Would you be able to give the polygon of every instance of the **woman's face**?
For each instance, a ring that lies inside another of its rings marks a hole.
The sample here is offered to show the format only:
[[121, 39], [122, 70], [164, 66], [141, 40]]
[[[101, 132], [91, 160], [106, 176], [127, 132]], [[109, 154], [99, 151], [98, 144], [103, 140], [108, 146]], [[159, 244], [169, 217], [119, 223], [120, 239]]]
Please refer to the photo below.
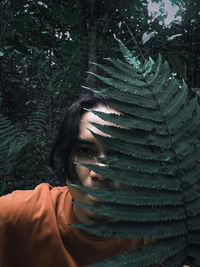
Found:
[[[106, 148], [91, 134], [90, 130], [95, 133], [104, 136], [109, 136], [99, 130], [94, 126], [89, 123], [83, 121], [88, 121], [110, 126], [115, 124], [104, 121], [92, 113], [90, 112], [85, 112], [81, 118], [79, 131], [78, 142], [78, 147], [76, 155], [74, 160], [77, 162], [82, 162], [92, 164], [100, 164], [94, 161], [93, 157], [104, 157], [107, 155], [112, 154], [112, 152]], [[93, 188], [104, 188], [109, 185], [110, 187], [118, 188], [122, 186], [119, 183], [112, 180], [106, 179], [102, 176], [87, 168], [76, 164], [76, 171], [82, 185], [86, 187]], [[112, 221], [115, 219], [105, 216], [99, 215], [93, 212], [78, 205], [73, 205], [73, 210], [80, 223], [88, 224], [92, 224], [102, 222], [107, 222]], [[92, 196], [83, 192], [75, 187], [70, 186], [70, 181], [68, 180], [67, 182], [69, 190], [72, 195], [73, 201], [88, 204], [94, 205], [100, 201]], [[120, 114], [111, 108], [101, 105], [92, 109], [106, 113], [111, 113]]]

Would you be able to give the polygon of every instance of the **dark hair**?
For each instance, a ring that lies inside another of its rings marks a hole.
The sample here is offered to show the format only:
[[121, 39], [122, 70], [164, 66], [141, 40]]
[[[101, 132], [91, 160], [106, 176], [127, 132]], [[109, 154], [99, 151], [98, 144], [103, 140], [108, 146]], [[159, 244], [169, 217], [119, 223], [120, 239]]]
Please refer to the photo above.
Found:
[[50, 164], [52, 168], [56, 173], [60, 177], [65, 180], [68, 179], [74, 183], [79, 183], [79, 179], [77, 175], [74, 167], [73, 160], [75, 154], [78, 141], [80, 119], [84, 112], [87, 112], [83, 109], [88, 107], [88, 109], [96, 107], [99, 105], [107, 105], [105, 102], [105, 98], [98, 95], [92, 94], [88, 94], [82, 96], [66, 109], [63, 121], [62, 122], [57, 136], [53, 145], [50, 157]]

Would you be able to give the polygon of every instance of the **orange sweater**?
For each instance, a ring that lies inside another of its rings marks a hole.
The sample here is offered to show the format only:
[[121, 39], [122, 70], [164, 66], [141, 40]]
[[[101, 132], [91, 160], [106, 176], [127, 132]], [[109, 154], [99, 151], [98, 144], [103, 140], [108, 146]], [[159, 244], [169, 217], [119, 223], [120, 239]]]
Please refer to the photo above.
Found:
[[40, 184], [33, 190], [15, 191], [11, 194], [4, 196], [0, 198], [0, 267], [79, 267], [99, 261], [117, 254], [131, 248], [136, 248], [150, 241], [141, 240], [97, 237], [75, 227], [70, 226], [67, 224], [78, 222], [73, 212], [71, 203], [72, 199], [67, 187], [57, 187], [53, 188], [46, 184]]

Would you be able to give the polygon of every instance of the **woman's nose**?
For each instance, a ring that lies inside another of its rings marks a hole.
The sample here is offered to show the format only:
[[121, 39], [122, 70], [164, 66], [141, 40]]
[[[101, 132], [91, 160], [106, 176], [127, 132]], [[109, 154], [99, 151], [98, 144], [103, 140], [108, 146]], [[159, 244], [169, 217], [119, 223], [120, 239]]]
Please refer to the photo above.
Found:
[[[94, 179], [98, 179], [99, 181], [103, 181], [105, 178], [101, 175], [92, 170], [90, 170], [90, 177]], [[101, 166], [105, 166], [105, 165], [96, 161], [95, 164], [96, 165]], [[100, 157], [98, 158], [103, 157], [106, 155], [101, 156], [103, 155], [99, 156]]]
[[104, 177], [95, 172], [91, 170], [90, 173], [90, 177], [93, 179], [98, 179], [99, 181], [103, 181], [104, 179]]

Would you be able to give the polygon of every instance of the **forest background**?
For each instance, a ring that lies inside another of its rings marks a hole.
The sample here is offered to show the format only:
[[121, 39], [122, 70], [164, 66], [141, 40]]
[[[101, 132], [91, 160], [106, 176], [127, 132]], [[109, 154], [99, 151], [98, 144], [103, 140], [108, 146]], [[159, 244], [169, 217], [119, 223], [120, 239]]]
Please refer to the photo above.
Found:
[[[0, 0], [0, 7], [0, 195], [10, 192], [16, 189], [25, 189], [32, 188], [38, 183], [47, 182], [54, 186], [65, 183], [54, 175], [49, 166], [48, 159], [55, 136], [65, 108], [79, 95], [84, 92], [81, 86], [98, 87], [97, 81], [89, 72], [99, 72], [91, 62], [104, 63], [103, 58], [108, 57], [115, 58], [120, 57], [118, 45], [113, 36], [120, 38], [130, 50], [141, 58], [146, 58], [150, 56], [155, 60], [160, 52], [164, 58], [169, 61], [173, 73], [180, 79], [184, 78], [191, 89], [191, 94], [198, 94], [200, 76], [200, 0], [171, 0], [171, 9], [167, 9], [167, 1], [156, 0], [151, 2], [159, 4], [159, 11], [154, 10], [147, 0], [112, 0], [108, 1], [92, 0], [44, 0], [40, 1], [30, 0]], [[166, 24], [167, 16], [178, 7], [177, 11], [170, 23]]]

